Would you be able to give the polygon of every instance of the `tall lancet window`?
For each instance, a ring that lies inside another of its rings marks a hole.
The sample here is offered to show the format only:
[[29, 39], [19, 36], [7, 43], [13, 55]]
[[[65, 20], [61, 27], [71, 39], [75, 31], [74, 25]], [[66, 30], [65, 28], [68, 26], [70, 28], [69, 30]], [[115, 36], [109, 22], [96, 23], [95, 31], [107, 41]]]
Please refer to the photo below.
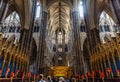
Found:
[[[101, 26], [103, 31], [101, 32], [120, 32], [118, 31], [120, 30], [115, 28], [116, 25], [113, 19], [104, 11], [103, 11], [100, 16], [99, 24], [99, 28], [101, 29]], [[100, 30], [100, 31], [101, 31], [102, 30]]]
[[19, 14], [18, 16], [17, 12], [13, 12], [4, 20], [3, 25], [3, 26], [0, 30], [0, 32], [5, 32], [5, 33], [9, 32], [12, 33], [16, 32], [20, 32], [21, 23], [19, 22], [21, 22], [20, 19]]
[[41, 15], [41, 9], [40, 4], [41, 3], [37, 2], [37, 6], [36, 13], [36, 18], [39, 18]]
[[103, 11], [100, 16], [99, 23], [99, 24], [100, 38], [102, 43], [105, 43], [106, 42], [105, 37], [116, 37], [116, 33], [119, 33], [119, 29], [116, 28], [120, 28], [118, 26], [114, 21], [109, 15], [110, 14], [108, 14], [104, 11]]
[[79, 15], [80, 13], [80, 18], [83, 18], [84, 16], [83, 12], [84, 13], [83, 7], [83, 3], [82, 0], [81, 0], [79, 4], [79, 13], [80, 11]]
[[63, 40], [62, 31], [58, 31], [58, 35], [57, 38], [58, 44], [62, 44], [62, 38]]

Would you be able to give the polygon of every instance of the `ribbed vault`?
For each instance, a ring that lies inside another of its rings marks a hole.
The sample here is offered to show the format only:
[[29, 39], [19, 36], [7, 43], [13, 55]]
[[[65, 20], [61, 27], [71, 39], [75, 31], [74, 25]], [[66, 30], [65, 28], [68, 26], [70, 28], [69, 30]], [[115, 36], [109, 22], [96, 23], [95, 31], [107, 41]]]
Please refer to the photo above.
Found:
[[49, 26], [52, 32], [57, 30], [57, 28], [63, 28], [67, 33], [69, 31], [70, 27], [70, 10], [69, 6], [65, 3], [61, 1], [57, 1], [56, 3], [52, 4], [48, 10], [49, 10], [49, 14], [50, 18], [49, 16], [49, 22], [50, 26]]

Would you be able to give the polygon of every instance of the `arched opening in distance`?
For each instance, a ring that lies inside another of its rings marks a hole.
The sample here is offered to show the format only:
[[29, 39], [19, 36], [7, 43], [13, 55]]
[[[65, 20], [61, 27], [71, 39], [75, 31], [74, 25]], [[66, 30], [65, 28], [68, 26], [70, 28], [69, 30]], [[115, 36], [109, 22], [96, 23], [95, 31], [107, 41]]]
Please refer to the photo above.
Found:
[[105, 36], [109, 36], [114, 37], [116, 36], [116, 33], [120, 33], [120, 30], [118, 26], [108, 14], [104, 11], [103, 11], [100, 16], [99, 22], [99, 26], [100, 38], [103, 43], [105, 43], [105, 39], [104, 41]]

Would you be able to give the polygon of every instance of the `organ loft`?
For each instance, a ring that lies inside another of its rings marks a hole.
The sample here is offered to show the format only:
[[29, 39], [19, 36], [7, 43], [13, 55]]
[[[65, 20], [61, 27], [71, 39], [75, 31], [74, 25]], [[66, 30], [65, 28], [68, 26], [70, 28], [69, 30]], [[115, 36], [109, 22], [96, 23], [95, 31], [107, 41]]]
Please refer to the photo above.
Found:
[[120, 82], [120, 0], [0, 0], [0, 82], [96, 82], [100, 81], [101, 82]]

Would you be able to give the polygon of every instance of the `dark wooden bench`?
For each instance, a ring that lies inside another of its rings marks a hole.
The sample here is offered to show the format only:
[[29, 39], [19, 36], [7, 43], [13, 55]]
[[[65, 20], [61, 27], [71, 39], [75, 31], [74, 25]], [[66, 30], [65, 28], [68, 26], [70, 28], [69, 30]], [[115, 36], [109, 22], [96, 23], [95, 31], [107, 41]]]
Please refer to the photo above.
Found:
[[[104, 82], [120, 82], [120, 78], [106, 78], [105, 77]], [[94, 82], [103, 82], [102, 79], [98, 78], [96, 78], [95, 77]], [[89, 78], [88, 82], [93, 82], [92, 79], [93, 78]], [[82, 82], [86, 82], [86, 80], [85, 80]], [[80, 82], [81, 82], [81, 81], [80, 80]]]
[[[11, 82], [11, 79], [9, 78], [0, 78], [0, 82]], [[13, 78], [12, 82], [22, 82], [22, 79], [18, 78]], [[28, 79], [24, 79], [24, 82], [28, 82]]]

